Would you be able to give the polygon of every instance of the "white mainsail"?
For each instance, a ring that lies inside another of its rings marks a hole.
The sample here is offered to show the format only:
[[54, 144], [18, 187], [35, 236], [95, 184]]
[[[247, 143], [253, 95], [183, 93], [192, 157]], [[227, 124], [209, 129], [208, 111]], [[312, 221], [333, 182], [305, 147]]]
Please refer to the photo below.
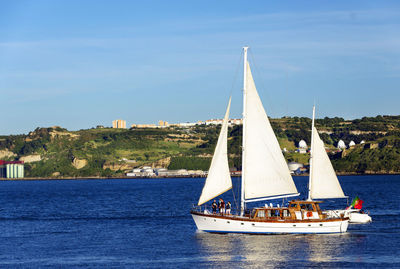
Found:
[[232, 183], [230, 175], [228, 160], [227, 144], [228, 130], [228, 121], [230, 109], [231, 102], [231, 98], [230, 98], [221, 129], [218, 140], [205, 184], [198, 202], [198, 205], [201, 205], [232, 188]]
[[244, 117], [245, 123], [243, 132], [245, 136], [243, 141], [244, 151], [243, 169], [244, 183], [244, 195], [246, 202], [281, 197], [296, 196], [298, 193], [281, 150], [277, 139], [274, 133], [257, 91], [250, 69], [249, 63], [246, 60], [246, 72], [245, 93], [246, 95], [244, 109]]
[[316, 199], [339, 198], [346, 198], [337, 177], [330, 160], [326, 152], [323, 141], [319, 137], [317, 129], [313, 126], [312, 132], [311, 159], [310, 184], [310, 188], [309, 199]]

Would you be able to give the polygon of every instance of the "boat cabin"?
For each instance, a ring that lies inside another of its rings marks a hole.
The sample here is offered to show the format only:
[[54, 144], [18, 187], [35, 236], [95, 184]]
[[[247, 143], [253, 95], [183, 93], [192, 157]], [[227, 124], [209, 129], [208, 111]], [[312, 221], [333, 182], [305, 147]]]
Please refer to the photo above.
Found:
[[327, 214], [323, 214], [319, 206], [320, 201], [305, 201], [295, 200], [289, 202], [289, 207], [270, 207], [266, 206], [261, 208], [254, 208], [250, 214], [250, 218], [257, 220], [269, 219], [274, 220], [294, 220], [325, 219]]

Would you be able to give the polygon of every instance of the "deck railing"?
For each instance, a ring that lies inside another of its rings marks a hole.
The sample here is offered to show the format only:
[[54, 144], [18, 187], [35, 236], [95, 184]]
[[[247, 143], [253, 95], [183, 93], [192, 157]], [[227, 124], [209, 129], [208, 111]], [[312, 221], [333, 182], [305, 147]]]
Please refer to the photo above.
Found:
[[217, 213], [213, 213], [212, 208], [211, 206], [204, 205], [200, 206], [193, 204], [192, 209], [192, 211], [200, 213], [210, 214], [221, 215], [237, 215], [237, 213], [235, 209], [231, 209], [231, 210], [230, 214], [226, 214], [226, 210], [225, 208], [225, 213], [221, 213], [218, 208], [216, 212]]

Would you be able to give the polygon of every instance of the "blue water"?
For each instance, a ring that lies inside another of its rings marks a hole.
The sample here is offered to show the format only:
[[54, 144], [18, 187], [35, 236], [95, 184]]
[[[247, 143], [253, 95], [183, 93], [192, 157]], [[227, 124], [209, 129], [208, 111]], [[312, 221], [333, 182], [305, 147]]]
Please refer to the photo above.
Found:
[[[400, 176], [343, 176], [340, 180], [345, 193], [351, 197], [357, 195], [364, 200], [364, 208], [370, 211], [374, 222], [364, 225], [351, 225], [346, 234], [322, 235], [251, 235], [231, 234], [223, 235], [198, 232], [189, 212], [193, 203], [197, 202], [205, 179], [147, 179], [23, 181], [0, 181], [0, 267], [79, 267], [194, 268], [205, 267], [222, 268], [309, 267], [400, 267]], [[324, 208], [343, 208], [346, 204], [345, 199], [323, 203]], [[296, 177], [295, 182], [301, 192], [305, 191], [308, 178]], [[228, 192], [223, 198], [233, 201], [232, 192]], [[234, 179], [235, 186], [239, 179]]]

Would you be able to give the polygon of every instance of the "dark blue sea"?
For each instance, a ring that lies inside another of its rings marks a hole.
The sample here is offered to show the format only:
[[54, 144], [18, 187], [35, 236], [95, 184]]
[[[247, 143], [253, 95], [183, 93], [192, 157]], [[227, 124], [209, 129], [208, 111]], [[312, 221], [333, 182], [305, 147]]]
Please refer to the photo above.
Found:
[[[61, 268], [65, 267], [126, 268], [270, 268], [318, 267], [327, 268], [349, 267], [372, 268], [400, 267], [400, 176], [341, 176], [340, 181], [344, 191], [351, 199], [356, 195], [364, 201], [364, 209], [369, 210], [374, 222], [364, 225], [350, 225], [347, 233], [327, 235], [272, 235], [210, 234], [197, 231], [189, 212], [192, 204], [196, 203], [202, 189], [204, 178], [155, 179], [73, 180], [29, 181], [0, 181], [0, 267], [40, 267]], [[323, 208], [344, 208], [347, 203], [346, 199], [324, 202]], [[295, 182], [300, 192], [305, 193], [308, 177], [296, 177]], [[238, 198], [238, 188], [222, 196], [226, 200], [234, 201], [233, 192]], [[234, 185], [239, 181], [235, 178]]]

